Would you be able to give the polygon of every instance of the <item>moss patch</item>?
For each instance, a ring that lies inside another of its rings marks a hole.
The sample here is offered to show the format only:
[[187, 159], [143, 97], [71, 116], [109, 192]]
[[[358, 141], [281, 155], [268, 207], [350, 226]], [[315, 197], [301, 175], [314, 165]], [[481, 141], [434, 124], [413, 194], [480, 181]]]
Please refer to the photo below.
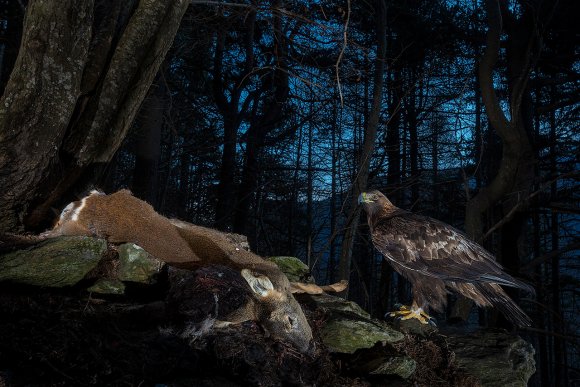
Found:
[[371, 320], [353, 319], [346, 316], [335, 316], [328, 321], [321, 331], [321, 339], [331, 352], [346, 353], [353, 353], [359, 349], [370, 348], [379, 342], [385, 342], [392, 343], [400, 341], [404, 339], [404, 335], [400, 332], [394, 330], [385, 325]]
[[158, 274], [163, 266], [163, 262], [155, 258], [142, 248], [134, 244], [128, 243], [119, 246], [118, 249], [119, 256], [118, 279], [122, 281], [126, 281], [147, 284], [152, 284], [156, 282]]
[[45, 241], [29, 249], [19, 250], [0, 256], [0, 281], [6, 281], [46, 287], [61, 287], [74, 285], [84, 278], [86, 274], [96, 267], [107, 247], [106, 241], [99, 239], [84, 237], [60, 237]]
[[125, 287], [122, 281], [111, 279], [99, 279], [94, 285], [86, 290], [93, 293], [105, 294], [120, 295], [124, 294]]
[[310, 274], [310, 271], [307, 265], [297, 258], [289, 256], [273, 256], [266, 259], [276, 264], [284, 274], [288, 277], [289, 281], [293, 282], [297, 282], [314, 283], [314, 282]]

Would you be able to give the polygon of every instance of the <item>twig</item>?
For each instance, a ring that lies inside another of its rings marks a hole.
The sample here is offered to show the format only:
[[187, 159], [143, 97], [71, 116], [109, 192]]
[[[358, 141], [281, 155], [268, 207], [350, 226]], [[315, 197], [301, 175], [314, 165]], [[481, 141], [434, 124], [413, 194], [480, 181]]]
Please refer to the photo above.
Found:
[[207, 5], [224, 6], [229, 7], [250, 8], [255, 8], [255, 6], [250, 4], [231, 3], [225, 2], [216, 1], [196, 0], [192, 0], [191, 3], [193, 5]]
[[344, 54], [348, 41], [348, 34], [347, 34], [350, 17], [351, 9], [351, 4], [350, 0], [347, 0], [347, 11], [346, 18], [344, 26], [343, 35], [343, 45], [340, 52], [335, 65], [337, 84], [339, 96], [340, 97], [341, 107], [344, 106], [344, 102], [343, 97], [340, 80], [339, 70], [339, 66]]
[[520, 327], [517, 329], [521, 330], [540, 334], [552, 336], [565, 339], [570, 341], [577, 345], [580, 345], [580, 343], [572, 339], [580, 338], [580, 336], [572, 334], [563, 334], [555, 332], [548, 331], [541, 329], [530, 327]]
[[576, 250], [580, 248], [580, 241], [575, 241], [577, 242], [572, 242], [566, 246], [560, 249], [552, 251], [541, 256], [535, 258], [521, 268], [522, 271], [530, 270], [536, 266], [540, 264], [553, 258], [554, 257], [567, 252]]
[[575, 176], [576, 175], [580, 175], [580, 172], [576, 171], [569, 172], [559, 175], [553, 179], [552, 179], [541, 185], [539, 189], [530, 194], [530, 195], [519, 202], [510, 210], [508, 214], [487, 231], [480, 240], [480, 242], [488, 238], [491, 234], [511, 220], [515, 216], [516, 212], [526, 205], [527, 205], [529, 201], [538, 195], [547, 188], [551, 187], [551, 184], [561, 179]]

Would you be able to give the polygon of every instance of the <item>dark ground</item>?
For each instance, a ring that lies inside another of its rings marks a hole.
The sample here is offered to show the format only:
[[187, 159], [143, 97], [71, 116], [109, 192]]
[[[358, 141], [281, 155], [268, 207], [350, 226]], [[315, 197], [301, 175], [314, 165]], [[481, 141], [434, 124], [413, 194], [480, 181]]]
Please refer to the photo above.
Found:
[[[268, 339], [257, 324], [250, 322], [231, 328], [194, 333], [189, 325], [177, 320], [168, 312], [163, 299], [115, 297], [106, 299], [92, 299], [81, 289], [72, 288], [58, 291], [31, 287], [3, 285], [0, 292], [0, 385], [21, 386], [79, 386], [83, 385], [140, 386], [162, 384], [174, 386], [300, 386], [304, 385], [351, 386], [383, 385], [396, 386], [420, 385], [439, 386], [451, 385], [464, 386], [477, 385], [453, 364], [453, 354], [440, 339], [409, 336], [405, 342], [389, 351], [398, 351], [415, 359], [419, 366], [412, 380], [407, 381], [393, 376], [355, 374], [351, 365], [371, 355], [373, 351], [351, 355], [334, 355], [327, 352], [318, 339], [316, 351], [312, 356], [301, 354], [290, 346]], [[324, 320], [324, 315], [317, 311], [305, 310], [315, 333]], [[378, 346], [372, 350], [386, 350]]]

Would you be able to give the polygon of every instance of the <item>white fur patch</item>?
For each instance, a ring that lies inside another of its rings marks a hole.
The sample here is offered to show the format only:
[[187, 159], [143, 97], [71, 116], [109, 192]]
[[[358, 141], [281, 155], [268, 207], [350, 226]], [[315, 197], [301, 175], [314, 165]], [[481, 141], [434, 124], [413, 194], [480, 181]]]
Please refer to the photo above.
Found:
[[80, 213], [85, 206], [86, 206], [86, 202], [88, 198], [89, 197], [84, 197], [81, 201], [81, 202], [80, 206], [76, 208], [73, 212], [71, 219], [73, 221], [78, 221], [78, 220]]
[[75, 204], [73, 201], [72, 203], [70, 203], [62, 210], [59, 218], [59, 222], [63, 221], [65, 216], [69, 213], [68, 212], [72, 210]]

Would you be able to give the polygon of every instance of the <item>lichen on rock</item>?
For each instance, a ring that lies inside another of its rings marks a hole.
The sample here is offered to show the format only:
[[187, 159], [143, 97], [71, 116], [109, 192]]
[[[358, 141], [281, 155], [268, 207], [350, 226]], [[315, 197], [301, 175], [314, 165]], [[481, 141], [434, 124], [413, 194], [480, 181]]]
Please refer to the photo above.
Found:
[[158, 275], [164, 264], [164, 263], [159, 260], [137, 245], [130, 243], [119, 245], [117, 249], [119, 257], [119, 262], [117, 275], [119, 280], [124, 281], [146, 284], [152, 284], [156, 282]]
[[265, 259], [276, 264], [284, 274], [288, 277], [289, 281], [293, 282], [314, 283], [314, 281], [310, 273], [308, 266], [299, 259], [295, 257], [287, 256], [274, 256]]
[[534, 357], [535, 351], [532, 345], [517, 336], [502, 330], [481, 330], [471, 334], [459, 333], [449, 335], [449, 345], [455, 353], [458, 364], [480, 380], [482, 386], [492, 386], [525, 387], [536, 370]]
[[0, 256], [0, 282], [7, 281], [44, 287], [62, 287], [75, 285], [97, 266], [103, 253], [107, 250], [107, 243], [103, 240], [85, 237], [60, 237], [41, 242], [32, 248], [14, 251]]

